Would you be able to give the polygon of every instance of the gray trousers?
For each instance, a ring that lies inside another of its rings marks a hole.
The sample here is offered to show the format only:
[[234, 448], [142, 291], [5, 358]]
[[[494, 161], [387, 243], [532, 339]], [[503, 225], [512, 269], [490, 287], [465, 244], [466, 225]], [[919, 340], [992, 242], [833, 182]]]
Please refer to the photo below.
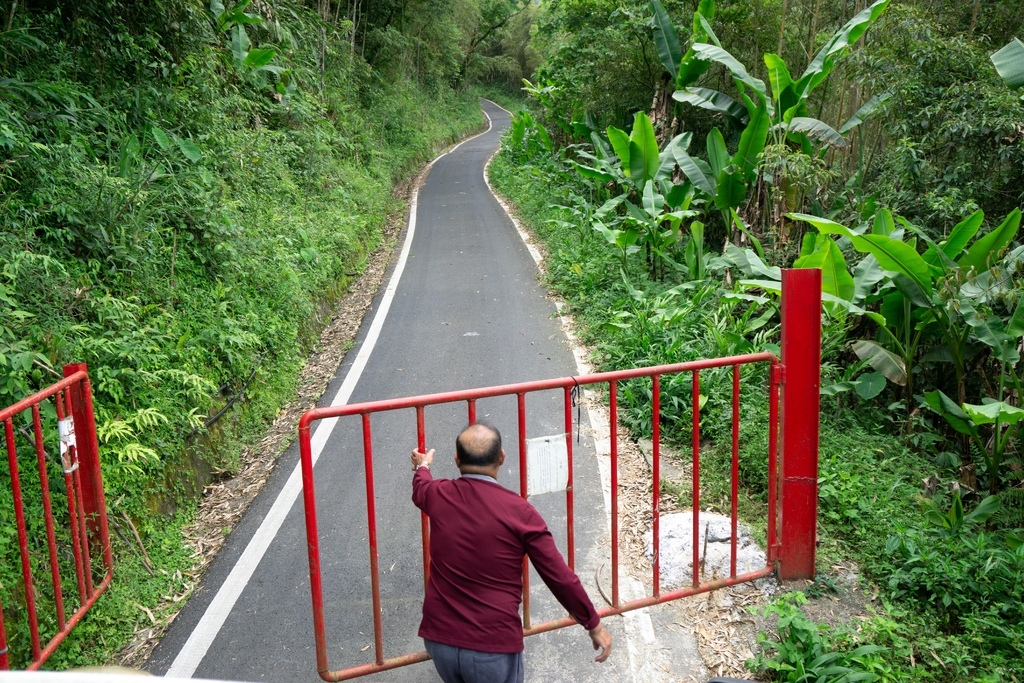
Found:
[[444, 683], [524, 683], [524, 661], [522, 652], [511, 654], [481, 652], [447, 645], [424, 639], [425, 649], [431, 657], [438, 673]]

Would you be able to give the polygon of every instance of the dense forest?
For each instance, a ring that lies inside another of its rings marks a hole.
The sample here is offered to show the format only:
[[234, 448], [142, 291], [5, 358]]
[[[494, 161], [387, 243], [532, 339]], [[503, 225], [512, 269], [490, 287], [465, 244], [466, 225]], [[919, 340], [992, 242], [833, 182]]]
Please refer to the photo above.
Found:
[[[1024, 248], [1019, 231], [1024, 198], [1024, 2], [831, 2], [827, 0], [640, 2], [590, 0], [539, 5], [533, 40], [539, 63], [525, 86], [530, 106], [520, 111], [490, 173], [548, 245], [547, 284], [566, 299], [602, 369], [667, 363], [777, 348], [780, 267], [821, 267], [824, 297], [818, 576], [813, 584], [764, 608], [779, 624], [746, 666], [763, 679], [789, 681], [1017, 681], [1024, 675], [1024, 464], [1021, 447], [1024, 319]], [[701, 506], [728, 510], [729, 374], [701, 373], [702, 471], [718, 472], [702, 489]], [[766, 505], [765, 452], [767, 415], [762, 396], [744, 396], [741, 471], [751, 519]], [[810, 595], [830, 599], [843, 591], [833, 567], [853, 564], [873, 601], [866, 616], [832, 628], [817, 624], [800, 610]], [[662, 433], [687, 451], [690, 386], [662, 385]], [[651, 386], [637, 383], [619, 388], [619, 414], [636, 436], [647, 436]], [[687, 506], [689, 489], [675, 493]]]
[[[799, 592], [768, 606], [781, 623], [748, 666], [762, 678], [787, 681], [1020, 681], [1024, 675], [1024, 469], [1021, 452], [1024, 313], [1024, 248], [1019, 230], [1024, 195], [1024, 0], [842, 0], [294, 0], [6, 1], [0, 7], [0, 397], [9, 404], [55, 380], [65, 362], [89, 363], [109, 502], [134, 520], [158, 571], [124, 547], [116, 586], [53, 661], [53, 667], [111, 661], [146, 615], [181, 587], [181, 571], [195, 561], [180, 538], [202, 483], [182, 474], [196, 457], [222, 475], [292, 393], [303, 361], [344, 289], [382, 239], [384, 222], [404, 209], [394, 189], [443, 146], [484, 125], [476, 99], [485, 93], [518, 113], [491, 170], [492, 179], [547, 245], [546, 284], [567, 303], [602, 370], [778, 348], [779, 267], [820, 267], [824, 276], [819, 578], [805, 592], [820, 595], [836, 590], [831, 564], [857, 564], [873, 617], [827, 631], [801, 614]], [[700, 388], [709, 414], [703, 421], [711, 507], [726, 500], [726, 422], [713, 417], [725, 402], [724, 377], [709, 372]], [[765, 508], [765, 409], [753, 394], [744, 398], [744, 509], [753, 516]], [[8, 624], [20, 623], [15, 533], [6, 486], [0, 486], [0, 581]], [[687, 443], [688, 388], [668, 386], [663, 419], [670, 440]], [[620, 417], [642, 437], [650, 387], [623, 386]], [[27, 653], [25, 629], [9, 631], [13, 653]]]
[[[182, 572], [195, 562], [180, 535], [210, 474], [230, 477], [244, 443], [258, 441], [261, 428], [292, 395], [302, 363], [345, 288], [380, 242], [387, 219], [402, 220], [403, 202], [392, 190], [448, 144], [485, 125], [476, 99], [464, 86], [476, 64], [465, 57], [489, 19], [474, 2], [460, 8], [432, 2], [208, 2], [199, 0], [64, 2], [0, 2], [0, 401], [6, 406], [57, 380], [65, 362], [89, 363], [110, 514], [124, 535], [115, 537], [118, 581], [49, 667], [110, 661], [146, 616], [137, 604], [156, 609], [163, 595], [182, 594]], [[23, 667], [30, 653], [9, 482], [0, 487], [0, 581], [13, 667]], [[21, 473], [26, 490], [37, 492], [28, 502], [31, 535], [45, 538], [33, 463], [26, 461]], [[133, 521], [156, 567], [139, 556], [124, 514]], [[18, 452], [33, 453], [30, 440]]]

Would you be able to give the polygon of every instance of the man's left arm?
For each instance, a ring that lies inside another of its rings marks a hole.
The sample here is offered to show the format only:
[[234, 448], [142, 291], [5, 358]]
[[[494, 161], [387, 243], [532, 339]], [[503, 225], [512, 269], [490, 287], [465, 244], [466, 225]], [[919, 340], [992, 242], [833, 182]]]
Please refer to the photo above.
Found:
[[600, 622], [600, 617], [577, 576], [567, 565], [557, 548], [544, 520], [531, 505], [524, 518], [523, 538], [529, 558], [552, 593], [574, 618], [589, 631], [597, 627]]

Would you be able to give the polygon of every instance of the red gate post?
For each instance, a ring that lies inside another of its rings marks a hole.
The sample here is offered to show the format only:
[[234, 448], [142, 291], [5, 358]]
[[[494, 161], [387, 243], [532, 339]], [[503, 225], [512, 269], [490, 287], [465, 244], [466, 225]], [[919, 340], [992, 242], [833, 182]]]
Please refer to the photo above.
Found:
[[[92, 401], [91, 384], [87, 376], [83, 381], [73, 384], [68, 390], [71, 396], [76, 448], [81, 476], [82, 503], [91, 538], [89, 545], [102, 548], [105, 565], [109, 568], [112, 564], [110, 544], [106, 528], [106, 514], [98, 447], [98, 443]], [[64, 365], [64, 376], [68, 377], [79, 371], [87, 372], [87, 363]]]
[[818, 493], [817, 489], [819, 432], [821, 333], [821, 271], [817, 269], [783, 269], [782, 274], [782, 317], [781, 348], [784, 376], [782, 409], [781, 528], [780, 534], [779, 575], [781, 579], [809, 579], [815, 577], [815, 557]]

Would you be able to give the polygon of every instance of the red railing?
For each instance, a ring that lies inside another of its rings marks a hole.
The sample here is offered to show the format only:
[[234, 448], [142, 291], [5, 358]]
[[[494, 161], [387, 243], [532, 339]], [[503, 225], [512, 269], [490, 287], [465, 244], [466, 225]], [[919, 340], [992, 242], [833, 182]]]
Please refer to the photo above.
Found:
[[[527, 467], [526, 448], [527, 422], [526, 399], [531, 393], [562, 391], [569, 477], [566, 493], [567, 544], [566, 555], [570, 568], [575, 566], [573, 475], [573, 390], [578, 387], [603, 384], [607, 390], [610, 411], [611, 539], [611, 605], [598, 611], [604, 617], [763, 577], [773, 573], [778, 546], [775, 513], [779, 387], [782, 374], [779, 360], [770, 353], [756, 354], [565, 378], [310, 410], [300, 421], [299, 433], [318, 672], [324, 680], [340, 681], [425, 660], [426, 652], [384, 658], [382, 630], [371, 428], [372, 414], [407, 409], [415, 410], [416, 444], [425, 451], [425, 408], [441, 404], [466, 402], [468, 422], [475, 422], [477, 400], [513, 395], [517, 398], [520, 490], [525, 498], [527, 491]], [[693, 486], [693, 516], [694, 538], [698, 538], [700, 519], [700, 371], [718, 368], [732, 368], [732, 506], [734, 532], [731, 541], [730, 577], [701, 582], [699, 544], [694, 542], [692, 585], [666, 592], [661, 590], [659, 520], [661, 438], [660, 429], [661, 377], [683, 373], [692, 374]], [[366, 481], [370, 572], [374, 631], [375, 662], [331, 672], [328, 665], [310, 427], [318, 419], [360, 416], [362, 424], [364, 474]], [[617, 391], [620, 383], [637, 378], [650, 378], [652, 384], [653, 440], [652, 505], [653, 541], [651, 595], [624, 603], [619, 596], [618, 436]], [[771, 426], [768, 447], [768, 475], [767, 563], [763, 569], [743, 574], [736, 574], [737, 537], [735, 531], [738, 496], [740, 379], [742, 366], [757, 363], [770, 364], [768, 395]], [[523, 576], [523, 610], [524, 634], [531, 635], [572, 625], [577, 622], [569, 616], [537, 624], [531, 624], [528, 564], [524, 557]], [[424, 582], [430, 572], [429, 529], [425, 515], [422, 519], [423, 566]]]
[[[31, 643], [31, 662], [27, 668], [34, 671], [42, 665], [111, 583], [113, 568], [93, 412], [91, 389], [86, 365], [65, 365], [63, 380], [1, 411], [0, 421], [3, 425], [17, 532], [25, 606]], [[30, 445], [34, 451], [42, 506], [41, 515], [45, 531], [46, 561], [51, 587], [56, 629], [44, 646], [39, 614], [39, 598], [33, 573], [32, 541], [29, 537], [29, 523], [40, 520], [27, 519], [19, 466], [18, 439]], [[58, 494], [66, 499], [68, 516], [55, 512], [49, 472], [55, 459], [52, 447], [48, 452], [47, 443], [54, 444], [53, 434], [47, 432], [41, 406], [47, 406], [51, 401], [56, 419], [60, 468], [64, 490]], [[65, 596], [59, 552], [69, 546], [73, 557], [77, 605], [69, 617], [67, 612], [74, 597]], [[2, 605], [0, 603], [0, 671], [9, 669], [8, 645]], [[94, 553], [102, 558], [104, 574], [97, 583], [93, 566]], [[16, 417], [30, 410], [23, 429], [15, 425]], [[69, 532], [58, 536], [58, 519]]]
[[[430, 659], [425, 651], [384, 658], [371, 432], [372, 414], [414, 408], [417, 446], [425, 451], [425, 411], [426, 407], [465, 401], [470, 424], [476, 421], [476, 402], [481, 399], [515, 395], [517, 399], [520, 491], [527, 496], [526, 395], [536, 392], [562, 390], [569, 478], [566, 493], [566, 555], [569, 566], [575, 568], [572, 391], [584, 385], [606, 385], [609, 410], [611, 513], [611, 605], [598, 611], [605, 617], [764, 577], [778, 570], [780, 578], [813, 578], [815, 565], [821, 318], [821, 271], [817, 269], [783, 269], [782, 274], [782, 361], [769, 353], [756, 354], [454, 392], [317, 409], [307, 412], [300, 421], [299, 435], [318, 675], [329, 681], [346, 680]], [[701, 415], [700, 400], [700, 371], [731, 367], [731, 543], [729, 577], [705, 582], [700, 581], [700, 543], [693, 542], [692, 585], [662, 593], [660, 545], [661, 419], [661, 377], [691, 372], [693, 541], [700, 538]], [[374, 662], [332, 671], [328, 663], [310, 425], [319, 419], [361, 416], [374, 633]], [[618, 389], [621, 382], [650, 377], [652, 402], [652, 560], [651, 593], [643, 598], [622, 602], [619, 592]], [[737, 523], [739, 484], [741, 366], [757, 363], [769, 363], [767, 394], [768, 403], [766, 567], [737, 575]], [[528, 563], [523, 559], [523, 629], [528, 636], [576, 624], [570, 616], [537, 624], [531, 624]], [[424, 584], [430, 572], [428, 519], [421, 514]]]

